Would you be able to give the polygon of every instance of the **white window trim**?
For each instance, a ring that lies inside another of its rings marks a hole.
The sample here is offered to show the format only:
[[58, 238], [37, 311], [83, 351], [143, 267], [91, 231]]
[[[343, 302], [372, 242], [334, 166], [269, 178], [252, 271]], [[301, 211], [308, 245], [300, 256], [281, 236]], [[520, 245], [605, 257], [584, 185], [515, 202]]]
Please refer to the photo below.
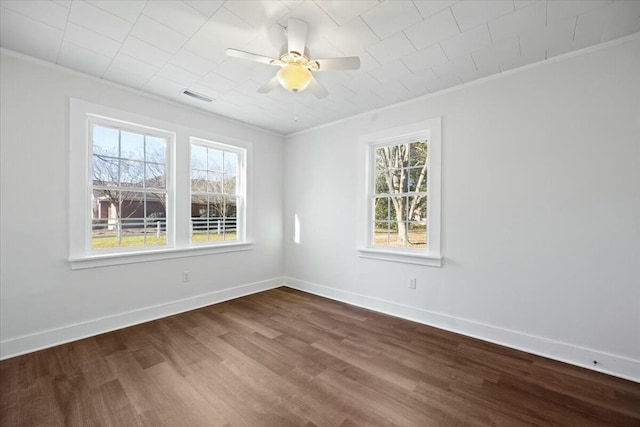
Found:
[[[79, 269], [168, 259], [247, 250], [253, 250], [251, 205], [252, 197], [252, 144], [204, 131], [118, 109], [73, 98], [70, 98], [69, 135], [69, 253], [68, 260], [72, 269]], [[103, 252], [90, 252], [90, 207], [91, 183], [89, 173], [90, 150], [88, 142], [89, 128], [89, 116], [109, 118], [108, 120], [131, 124], [138, 128], [163, 129], [167, 132], [175, 135], [167, 160], [167, 169], [174, 172], [167, 175], [167, 190], [172, 189], [173, 202], [167, 206], [167, 216], [173, 218], [173, 226], [167, 236], [167, 246], [150, 249], [149, 247]], [[244, 240], [210, 244], [191, 244], [190, 231], [191, 202], [190, 181], [190, 138], [205, 140], [245, 150], [245, 173]]]
[[[441, 117], [423, 121], [360, 136], [358, 152], [360, 161], [359, 176], [359, 184], [363, 197], [359, 198], [358, 218], [360, 223], [357, 250], [360, 257], [388, 261], [439, 267], [442, 263], [441, 246]], [[373, 216], [370, 201], [374, 191], [371, 176], [375, 167], [373, 153], [373, 148], [382, 144], [400, 144], [406, 142], [413, 142], [417, 139], [424, 138], [427, 131], [429, 136], [428, 143], [429, 154], [428, 159], [427, 191], [428, 195], [427, 220], [428, 238], [426, 250], [403, 248], [374, 247], [371, 243]]]

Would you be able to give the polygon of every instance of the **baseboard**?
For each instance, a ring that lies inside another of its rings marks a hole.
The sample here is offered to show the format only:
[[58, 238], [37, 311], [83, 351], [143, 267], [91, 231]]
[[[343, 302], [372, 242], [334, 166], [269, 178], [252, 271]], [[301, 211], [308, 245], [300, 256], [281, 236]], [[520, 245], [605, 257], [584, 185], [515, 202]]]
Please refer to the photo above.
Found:
[[278, 277], [270, 279], [238, 286], [195, 296], [158, 305], [143, 308], [110, 316], [27, 335], [0, 341], [0, 361], [9, 358], [100, 334], [188, 311], [202, 307], [278, 287], [283, 285], [283, 278]]
[[[284, 277], [283, 282], [288, 287], [346, 303], [457, 333], [566, 363], [640, 383], [640, 361], [620, 356], [580, 347], [565, 343], [498, 327], [448, 315], [422, 309], [335, 288], [288, 277]], [[596, 360], [598, 365], [593, 365]]]

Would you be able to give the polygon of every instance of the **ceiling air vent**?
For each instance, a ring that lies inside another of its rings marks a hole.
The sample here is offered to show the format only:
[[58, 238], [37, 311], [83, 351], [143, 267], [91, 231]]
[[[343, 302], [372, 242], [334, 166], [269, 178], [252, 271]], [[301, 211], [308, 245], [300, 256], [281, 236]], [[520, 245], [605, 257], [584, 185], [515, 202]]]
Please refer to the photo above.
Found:
[[214, 101], [213, 100], [213, 99], [205, 95], [186, 89], [182, 93], [186, 95], [192, 97], [201, 101], [210, 102]]

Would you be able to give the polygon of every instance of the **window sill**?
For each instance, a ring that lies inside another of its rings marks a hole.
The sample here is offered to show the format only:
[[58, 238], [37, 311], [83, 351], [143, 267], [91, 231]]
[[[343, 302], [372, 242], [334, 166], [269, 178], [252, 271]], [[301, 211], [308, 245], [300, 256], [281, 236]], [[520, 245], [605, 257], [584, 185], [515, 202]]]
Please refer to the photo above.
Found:
[[78, 257], [70, 257], [68, 260], [73, 270], [144, 262], [163, 260], [177, 258], [207, 255], [212, 254], [234, 252], [252, 250], [254, 246], [254, 242], [242, 242], [240, 243], [231, 243], [212, 246], [195, 246], [184, 248], [173, 248], [134, 252], [95, 254]]
[[442, 263], [442, 257], [438, 255], [389, 250], [363, 247], [358, 247], [359, 257], [364, 258], [395, 262], [437, 267], [441, 267]]

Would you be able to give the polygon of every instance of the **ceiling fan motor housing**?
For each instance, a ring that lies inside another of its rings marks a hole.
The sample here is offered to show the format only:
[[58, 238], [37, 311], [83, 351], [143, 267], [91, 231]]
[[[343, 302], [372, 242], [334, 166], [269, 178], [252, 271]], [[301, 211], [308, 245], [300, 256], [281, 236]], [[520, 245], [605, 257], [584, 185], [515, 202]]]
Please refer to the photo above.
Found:
[[311, 71], [318, 71], [320, 67], [318, 62], [310, 59], [310, 55], [309, 51], [305, 47], [305, 53], [303, 54], [293, 51], [286, 51], [280, 55], [279, 60], [280, 64], [277, 64], [282, 66], [286, 64], [298, 63], [307, 68]]

